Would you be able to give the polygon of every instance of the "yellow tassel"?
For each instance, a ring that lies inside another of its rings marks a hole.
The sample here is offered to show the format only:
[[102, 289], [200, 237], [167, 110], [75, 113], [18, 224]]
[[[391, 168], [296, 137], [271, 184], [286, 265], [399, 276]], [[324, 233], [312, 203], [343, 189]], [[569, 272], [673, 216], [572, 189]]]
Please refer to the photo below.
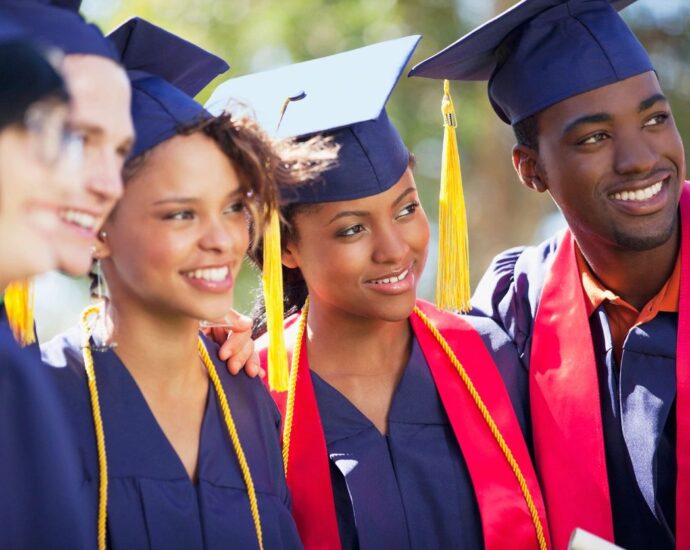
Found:
[[282, 392], [287, 390], [288, 384], [288, 367], [287, 356], [283, 334], [284, 308], [280, 235], [280, 219], [277, 211], [273, 211], [264, 232], [263, 247], [263, 269], [262, 278], [266, 311], [266, 318], [269, 341], [268, 354], [268, 379], [269, 387], [274, 391]]
[[444, 126], [443, 152], [439, 204], [439, 254], [436, 295], [438, 308], [450, 310], [469, 311], [471, 292], [470, 286], [468, 237], [465, 202], [463, 193], [459, 154], [456, 133], [457, 123], [449, 86], [449, 82], [445, 79], [442, 106]]
[[4, 301], [9, 324], [16, 340], [22, 347], [36, 342], [34, 327], [34, 300], [33, 283], [31, 279], [22, 279], [11, 283], [5, 288]]

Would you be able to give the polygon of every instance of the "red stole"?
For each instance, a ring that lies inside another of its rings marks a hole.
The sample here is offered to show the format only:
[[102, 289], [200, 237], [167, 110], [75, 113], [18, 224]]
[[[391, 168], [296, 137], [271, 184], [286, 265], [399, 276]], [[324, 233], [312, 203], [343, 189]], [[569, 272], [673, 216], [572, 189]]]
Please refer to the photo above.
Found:
[[[572, 530], [578, 526], [610, 541], [614, 540], [613, 526], [606, 463], [597, 370], [583, 290], [575, 257], [574, 238], [567, 230], [557, 249], [543, 288], [534, 323], [530, 367], [530, 399], [536, 462], [547, 507], [554, 548], [566, 548]], [[690, 186], [686, 183], [680, 199], [681, 227], [681, 276], [676, 368], [677, 384], [677, 453], [676, 540], [678, 548], [690, 548], [690, 405], [690, 316], [684, 313], [690, 312]]]
[[[509, 548], [520, 549], [538, 548], [535, 528], [515, 475], [449, 358], [420, 318], [413, 314], [410, 323], [428, 363], [442, 402], [468, 466], [479, 505], [485, 545], [488, 550]], [[308, 365], [305, 341], [301, 348], [289, 457], [287, 481], [292, 494], [293, 512], [305, 549], [341, 548], [330, 480], [328, 454]], [[472, 380], [521, 469], [545, 530], [547, 526], [543, 503], [530, 457], [504, 384], [482, 339], [472, 326], [460, 317], [439, 311], [426, 302], [418, 301], [417, 305], [429, 318], [446, 340]], [[286, 322], [286, 337], [290, 354], [294, 346], [298, 316], [293, 316]], [[283, 415], [285, 411], [285, 394], [274, 395]]]

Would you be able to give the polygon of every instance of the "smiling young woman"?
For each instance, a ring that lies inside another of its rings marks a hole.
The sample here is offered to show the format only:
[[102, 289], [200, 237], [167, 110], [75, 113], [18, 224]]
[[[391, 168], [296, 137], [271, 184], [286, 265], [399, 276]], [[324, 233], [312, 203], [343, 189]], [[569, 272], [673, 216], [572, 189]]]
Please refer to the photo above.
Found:
[[[234, 282], [250, 241], [250, 220], [258, 233], [276, 202], [276, 180], [295, 181], [316, 176], [320, 162], [307, 163], [310, 144], [275, 146], [254, 122], [225, 115], [213, 117], [190, 97], [228, 66], [221, 59], [140, 19], [132, 19], [111, 35], [130, 71], [133, 93], [133, 120], [138, 134], [133, 154], [125, 167], [123, 197], [100, 231], [97, 251], [110, 292], [108, 315], [116, 347], [97, 351], [98, 337], [91, 338], [91, 317], [87, 309], [81, 327], [57, 337], [42, 348], [44, 361], [58, 368], [52, 369], [69, 409], [84, 467], [83, 484], [100, 545], [112, 548], [218, 548], [223, 547], [296, 548], [301, 546], [290, 512], [280, 452], [278, 411], [259, 379], [230, 376], [216, 357], [218, 349], [199, 334], [199, 321], [221, 319], [232, 307]], [[187, 58], [189, 65], [169, 66], [169, 59]], [[299, 157], [305, 171], [285, 169]], [[166, 51], [166, 59], [157, 58], [156, 51]]]
[[[302, 99], [284, 109], [278, 133], [285, 136], [327, 135], [339, 146], [338, 165], [305, 186], [282, 186], [282, 260], [284, 269], [285, 339], [292, 363], [287, 393], [272, 392], [284, 414], [283, 456], [298, 529], [306, 548], [534, 548], [546, 543], [544, 509], [520, 425], [526, 413], [518, 406], [517, 415], [501, 375], [518, 385], [526, 381], [513, 348], [490, 321], [474, 325], [416, 298], [416, 287], [426, 261], [430, 226], [419, 201], [409, 152], [385, 111], [385, 104], [420, 37], [412, 36], [285, 68], [231, 80], [220, 86], [209, 102], [223, 103], [225, 94], [264, 98], [254, 106], [265, 128], [274, 128], [286, 98], [303, 89]], [[255, 332], [260, 335], [267, 327], [262, 303], [256, 310]], [[268, 356], [268, 339], [262, 336], [257, 342], [263, 360]]]

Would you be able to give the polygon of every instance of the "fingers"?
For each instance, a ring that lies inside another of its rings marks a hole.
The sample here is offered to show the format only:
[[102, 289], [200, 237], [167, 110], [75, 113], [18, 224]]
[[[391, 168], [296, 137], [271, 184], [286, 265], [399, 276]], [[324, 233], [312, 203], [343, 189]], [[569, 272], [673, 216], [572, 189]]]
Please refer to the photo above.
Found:
[[224, 323], [228, 328], [234, 332], [240, 332], [249, 331], [252, 326], [252, 321], [251, 317], [242, 314], [234, 310], [230, 310], [224, 317]]

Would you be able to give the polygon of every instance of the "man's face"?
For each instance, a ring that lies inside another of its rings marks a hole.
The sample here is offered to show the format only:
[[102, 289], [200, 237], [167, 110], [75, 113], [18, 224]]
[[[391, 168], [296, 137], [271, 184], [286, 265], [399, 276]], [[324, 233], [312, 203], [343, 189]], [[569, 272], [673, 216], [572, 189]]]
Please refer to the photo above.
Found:
[[59, 269], [69, 274], [78, 275], [88, 272], [91, 261], [91, 249], [95, 241], [96, 234], [122, 194], [123, 186], [121, 173], [124, 162], [133, 142], [134, 134], [130, 111], [131, 95], [130, 85], [125, 71], [110, 59], [94, 55], [73, 55], [66, 56], [62, 67], [72, 99], [71, 126], [75, 132], [82, 135], [84, 140], [84, 186], [66, 201], [61, 211], [62, 224], [56, 238], [59, 243]]
[[649, 250], [666, 243], [673, 234], [677, 219], [677, 206], [685, 175], [684, 149], [667, 100], [663, 95], [655, 73], [648, 72], [565, 100], [544, 110], [538, 117], [539, 139], [536, 167], [537, 176], [562, 211], [576, 238], [625, 250]]

